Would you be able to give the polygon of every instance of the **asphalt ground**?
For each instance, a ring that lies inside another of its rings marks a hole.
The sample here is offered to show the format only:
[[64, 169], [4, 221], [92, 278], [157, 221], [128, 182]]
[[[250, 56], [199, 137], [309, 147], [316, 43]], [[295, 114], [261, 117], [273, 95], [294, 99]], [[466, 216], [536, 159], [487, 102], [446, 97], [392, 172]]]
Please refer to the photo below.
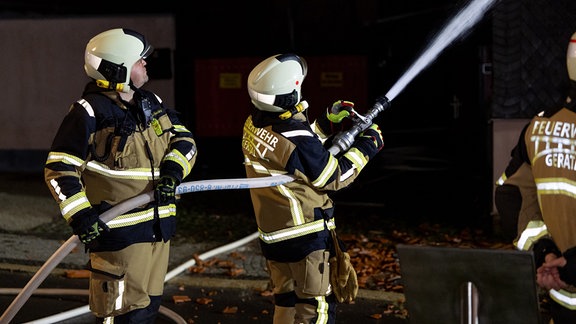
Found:
[[[256, 241], [248, 236], [243, 239], [227, 243], [206, 241], [198, 242], [177, 241], [172, 246], [169, 269], [170, 278], [166, 283], [162, 306], [170, 316], [161, 315], [157, 323], [177, 322], [178, 317], [186, 323], [251, 323], [271, 322], [273, 306], [265, 264]], [[0, 174], [0, 244], [0, 310], [5, 313], [21, 291], [63, 244], [69, 244], [66, 226], [40, 175], [18, 174]], [[87, 279], [82, 277], [84, 266], [88, 259], [81, 247], [76, 247], [60, 261], [15, 315], [11, 323], [94, 323], [94, 318], [86, 311], [78, 310], [87, 305]], [[357, 299], [353, 304], [340, 304], [337, 311], [339, 323], [351, 323], [360, 320], [364, 323], [404, 324], [408, 321], [391, 312], [390, 307], [403, 301], [403, 294], [361, 289]], [[46, 232], [55, 232], [60, 235], [47, 235]], [[62, 289], [55, 293], [53, 289]], [[69, 312], [73, 317], [67, 318]]]
[[[195, 281], [196, 285], [183, 278], [179, 277], [167, 282], [161, 309], [171, 311], [172, 313], [161, 312], [157, 320], [157, 324], [178, 323], [205, 323], [209, 324], [242, 323], [272, 323], [273, 301], [265, 287], [260, 287], [260, 283], [212, 277], [204, 279], [202, 283]], [[70, 279], [60, 275], [51, 275], [23, 306], [14, 318], [12, 323], [37, 323], [88, 324], [95, 323], [95, 319], [87, 310], [87, 279]], [[360, 297], [352, 304], [340, 304], [337, 308], [337, 323], [353, 323], [359, 321], [366, 323], [405, 324], [408, 321], [393, 316], [378, 318], [373, 317], [387, 310], [386, 304], [376, 299]], [[23, 287], [28, 281], [32, 274], [28, 272], [0, 270], [0, 283], [3, 287]], [[7, 288], [1, 288], [4, 293], [0, 295], [0, 309], [4, 310], [10, 305], [19, 289], [15, 289], [10, 294]], [[183, 302], [175, 302], [180, 297]]]

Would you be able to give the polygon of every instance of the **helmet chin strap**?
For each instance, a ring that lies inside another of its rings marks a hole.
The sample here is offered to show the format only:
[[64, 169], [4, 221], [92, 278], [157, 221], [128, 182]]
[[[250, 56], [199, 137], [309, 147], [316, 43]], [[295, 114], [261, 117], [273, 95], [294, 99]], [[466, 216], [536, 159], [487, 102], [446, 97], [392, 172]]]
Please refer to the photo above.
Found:
[[106, 80], [96, 80], [96, 82], [97, 86], [103, 88], [111, 90], [120, 91], [122, 92], [124, 88], [124, 84], [120, 83], [111, 82]]
[[285, 120], [290, 118], [294, 115], [305, 110], [309, 107], [308, 103], [304, 100], [302, 100], [292, 108], [281, 114], [279, 116], [280, 119]]
[[573, 111], [576, 111], [576, 81], [574, 80], [570, 80], [570, 85], [568, 91], [568, 96], [565, 103], [565, 106], [569, 109]]
[[140, 89], [136, 87], [135, 87], [132, 81], [133, 80], [130, 80], [129, 85], [130, 89], [134, 91], [135, 92], [136, 92]]

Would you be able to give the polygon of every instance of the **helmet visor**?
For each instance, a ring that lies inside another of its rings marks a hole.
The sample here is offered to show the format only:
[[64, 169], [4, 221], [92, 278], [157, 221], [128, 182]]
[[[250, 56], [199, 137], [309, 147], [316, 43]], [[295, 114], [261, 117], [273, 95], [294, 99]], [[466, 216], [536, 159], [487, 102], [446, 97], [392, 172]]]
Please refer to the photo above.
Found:
[[302, 57], [298, 56], [299, 55], [288, 53], [290, 54], [282, 54], [278, 55], [275, 57], [278, 61], [282, 62], [289, 61], [294, 61], [298, 62], [302, 69], [303, 80], [306, 77], [307, 73], [307, 69], [308, 69], [306, 60]]
[[138, 39], [142, 42], [143, 46], [143, 50], [142, 51], [139, 55], [141, 58], [145, 59], [152, 53], [154, 49], [153, 47], [146, 39], [143, 35], [135, 31], [130, 29], [124, 28], [123, 30], [125, 34], [131, 35], [132, 36]]
[[154, 51], [154, 47], [152, 45], [145, 43], [145, 47], [146, 46], [140, 55], [142, 59], [145, 59], [149, 57], [150, 55]]

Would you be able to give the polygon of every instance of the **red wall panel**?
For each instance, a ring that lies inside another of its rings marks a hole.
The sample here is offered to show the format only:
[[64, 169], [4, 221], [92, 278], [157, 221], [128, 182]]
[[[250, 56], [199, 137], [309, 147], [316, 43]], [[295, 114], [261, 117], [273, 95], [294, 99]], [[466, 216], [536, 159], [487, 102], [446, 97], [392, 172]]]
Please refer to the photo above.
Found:
[[[196, 135], [204, 137], [218, 137], [241, 136], [243, 124], [252, 107], [246, 88], [246, 81], [249, 73], [263, 58], [253, 58], [246, 58], [197, 59], [195, 63], [196, 105]], [[308, 63], [308, 73], [302, 88], [303, 98], [310, 104], [309, 113], [310, 120], [314, 118], [335, 100], [342, 99], [353, 101], [357, 106], [360, 113], [364, 112], [370, 108], [366, 106], [367, 98], [367, 65], [365, 56], [313, 56], [305, 58]]]

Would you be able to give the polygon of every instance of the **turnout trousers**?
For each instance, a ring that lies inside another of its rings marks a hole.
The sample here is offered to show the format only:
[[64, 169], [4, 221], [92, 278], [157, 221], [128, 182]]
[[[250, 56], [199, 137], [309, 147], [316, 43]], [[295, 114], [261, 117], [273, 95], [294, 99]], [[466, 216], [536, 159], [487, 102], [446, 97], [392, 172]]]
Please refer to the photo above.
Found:
[[273, 288], [275, 306], [273, 324], [320, 324], [335, 323], [335, 311], [337, 302], [331, 291], [329, 280], [329, 251], [318, 250], [311, 253], [305, 258], [297, 262], [288, 263], [266, 260]]
[[102, 252], [90, 252], [90, 284], [89, 303], [91, 312], [97, 317], [105, 319], [104, 323], [111, 323], [110, 318], [115, 316], [113, 323], [153, 323], [159, 310], [168, 265], [170, 241], [166, 242], [156, 242], [136, 243], [118, 251]]

